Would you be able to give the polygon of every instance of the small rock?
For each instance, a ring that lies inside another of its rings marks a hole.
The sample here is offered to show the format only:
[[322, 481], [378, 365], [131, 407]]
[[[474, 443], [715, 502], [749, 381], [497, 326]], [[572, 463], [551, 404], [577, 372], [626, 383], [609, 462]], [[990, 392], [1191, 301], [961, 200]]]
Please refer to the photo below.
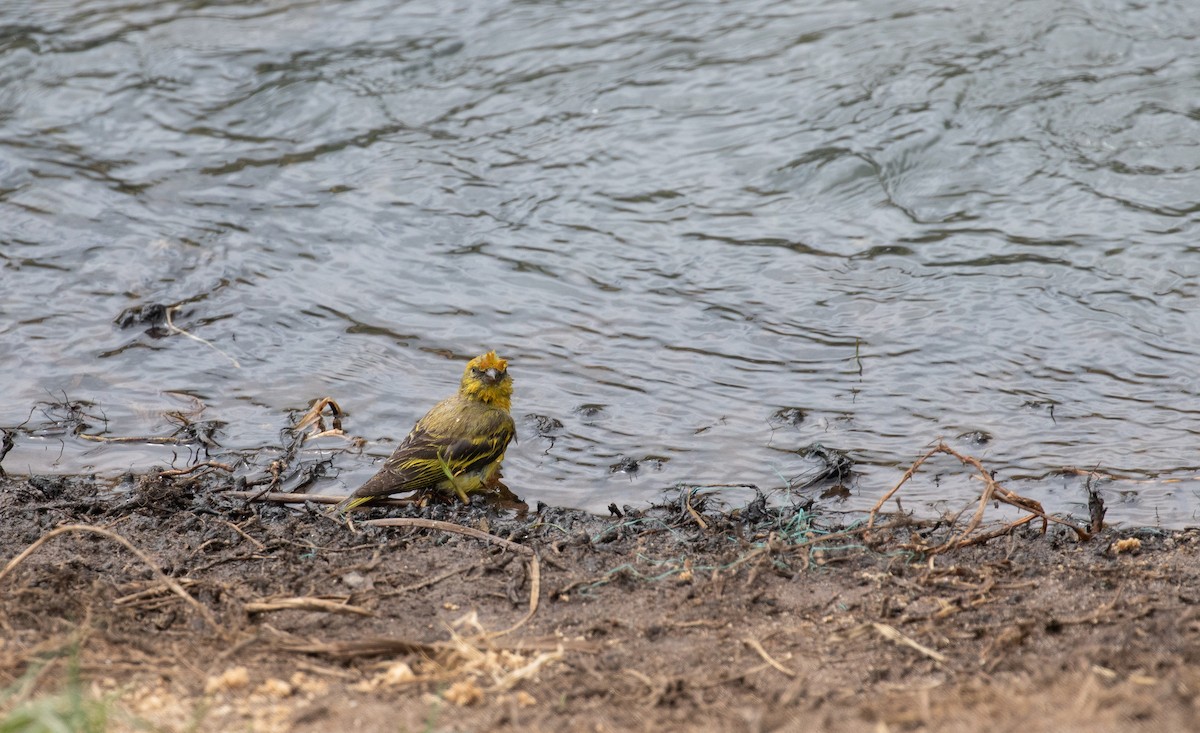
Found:
[[356, 590], [362, 589], [367, 586], [368, 580], [365, 576], [355, 571], [352, 571], [345, 574], [341, 577], [341, 582], [349, 588]]
[[1125, 538], [1112, 543], [1110, 549], [1113, 554], [1130, 553], [1137, 553], [1141, 548], [1141, 541], [1137, 538]]
[[205, 686], [205, 693], [210, 694], [218, 692], [225, 692], [237, 689], [245, 689], [249, 684], [249, 675], [246, 668], [240, 666], [228, 669], [220, 675], [208, 679]]

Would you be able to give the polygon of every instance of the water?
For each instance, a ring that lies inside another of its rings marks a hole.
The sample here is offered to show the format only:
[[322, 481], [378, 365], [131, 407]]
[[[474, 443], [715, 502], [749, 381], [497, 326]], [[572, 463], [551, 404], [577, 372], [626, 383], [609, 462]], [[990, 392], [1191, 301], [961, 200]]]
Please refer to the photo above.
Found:
[[[853, 510], [869, 507], [938, 436], [979, 457], [1011, 487], [1059, 511], [1082, 511], [1085, 480], [1062, 467], [1096, 468], [1119, 478], [1101, 483], [1113, 521], [1183, 527], [1200, 511], [1197, 284], [1200, 145], [1200, 17], [1184, 2], [916, 2], [564, 3], [528, 2], [207, 2], [11, 0], [0, 7], [0, 426], [25, 425], [3, 466], [11, 472], [118, 474], [191, 458], [188, 447], [86, 441], [54, 428], [56, 399], [81, 403], [90, 431], [115, 436], [168, 435], [181, 419], [218, 421], [216, 456], [232, 460], [275, 445], [296, 411], [327, 394], [349, 411], [346, 429], [369, 440], [364, 455], [339, 454], [315, 490], [338, 494], [366, 479], [418, 416], [454, 388], [464, 360], [490, 347], [511, 359], [520, 439], [505, 462], [508, 484], [524, 499], [603, 510], [610, 502], [644, 504], [672, 485], [749, 482], [775, 491], [813, 467], [795, 452], [816, 442], [856, 460], [848, 499], [823, 504]], [[903, 490], [904, 507], [928, 514], [964, 506], [980, 487], [944, 460]], [[196, 337], [113, 322], [126, 308], [181, 304], [173, 323]]]

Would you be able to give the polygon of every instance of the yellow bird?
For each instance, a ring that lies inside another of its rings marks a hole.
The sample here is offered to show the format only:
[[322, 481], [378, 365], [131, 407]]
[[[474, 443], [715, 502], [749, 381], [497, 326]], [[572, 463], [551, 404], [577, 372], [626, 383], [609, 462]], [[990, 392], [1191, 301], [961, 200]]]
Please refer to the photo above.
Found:
[[377, 497], [404, 491], [434, 490], [457, 495], [464, 503], [468, 502], [467, 494], [492, 485], [499, 479], [501, 463], [508, 445], [515, 436], [515, 425], [509, 411], [512, 393], [512, 379], [507, 372], [507, 361], [490, 351], [471, 360], [466, 367], [457, 393], [439, 403], [422, 417], [377, 473], [337, 507], [344, 513]]

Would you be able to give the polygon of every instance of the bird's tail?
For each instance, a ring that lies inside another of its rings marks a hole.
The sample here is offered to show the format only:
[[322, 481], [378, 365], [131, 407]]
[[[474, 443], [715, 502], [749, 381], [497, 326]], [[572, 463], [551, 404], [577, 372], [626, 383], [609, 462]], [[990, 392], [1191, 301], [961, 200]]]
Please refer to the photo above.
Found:
[[330, 511], [331, 514], [345, 514], [368, 502], [375, 497], [371, 496], [359, 496], [351, 495], [344, 500], [333, 507]]

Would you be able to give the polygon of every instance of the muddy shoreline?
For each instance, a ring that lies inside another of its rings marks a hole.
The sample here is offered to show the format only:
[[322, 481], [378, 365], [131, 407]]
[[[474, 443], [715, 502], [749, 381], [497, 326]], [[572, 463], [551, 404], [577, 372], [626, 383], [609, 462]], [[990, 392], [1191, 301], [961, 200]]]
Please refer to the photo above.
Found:
[[[319, 731], [352, 725], [364, 730], [1007, 730], [1195, 730], [1200, 687], [1200, 531], [1107, 530], [1084, 542], [1067, 527], [1026, 524], [985, 542], [937, 555], [922, 553], [959, 530], [950, 524], [881, 516], [876, 530], [807, 507], [752, 504], [730, 512], [685, 493], [661, 506], [600, 516], [540, 505], [523, 515], [481, 504], [373, 508], [349, 524], [319, 507], [250, 502], [229, 494], [242, 487], [216, 473], [133, 476], [125, 499], [113, 502], [107, 485], [89, 477], [0, 479], [0, 563], [42, 542], [0, 576], [0, 689], [19, 690], [0, 706], [7, 713], [56, 693], [74, 665], [89, 692], [113, 703], [109, 729]], [[386, 517], [423, 526], [373, 527], [363, 521]], [[465, 527], [500, 539], [488, 542], [451, 528]]]

